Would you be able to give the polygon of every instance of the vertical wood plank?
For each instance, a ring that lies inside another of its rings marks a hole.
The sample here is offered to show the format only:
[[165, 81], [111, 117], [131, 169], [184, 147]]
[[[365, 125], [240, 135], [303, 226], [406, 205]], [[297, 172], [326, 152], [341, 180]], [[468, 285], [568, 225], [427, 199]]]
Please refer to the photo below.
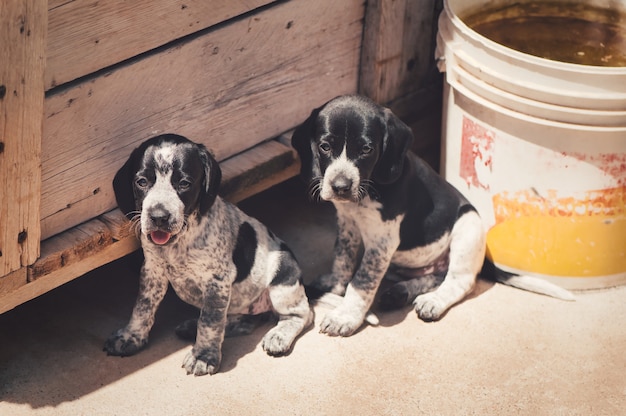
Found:
[[3, 0], [0, 5], [0, 277], [35, 262], [38, 256], [40, 235], [41, 147], [44, 95], [45, 42], [47, 29], [47, 2], [36, 0]]
[[414, 92], [419, 89], [433, 59], [432, 50], [433, 26], [436, 22], [434, 17], [436, 0], [368, 0], [365, 20], [364, 37], [361, 59], [361, 67], [359, 92], [382, 104], [386, 104]]

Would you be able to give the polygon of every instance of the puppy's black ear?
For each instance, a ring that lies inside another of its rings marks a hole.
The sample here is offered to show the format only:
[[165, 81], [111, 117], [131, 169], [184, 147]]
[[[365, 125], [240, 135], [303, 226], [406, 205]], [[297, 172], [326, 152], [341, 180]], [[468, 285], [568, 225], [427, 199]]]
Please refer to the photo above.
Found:
[[128, 217], [132, 217], [131, 213], [137, 210], [135, 199], [133, 183], [139, 160], [141, 149], [135, 148], [125, 163], [118, 171], [114, 177], [113, 182], [113, 187], [116, 201], [120, 210]]
[[399, 177], [402, 172], [406, 154], [413, 140], [413, 134], [410, 128], [388, 109], [384, 109], [384, 113], [386, 120], [386, 134], [383, 143], [383, 148], [374, 172], [374, 178], [376, 182], [383, 184], [387, 184], [395, 182]]
[[206, 214], [217, 198], [222, 175], [220, 165], [204, 145], [198, 144], [198, 149], [204, 172], [204, 176], [203, 187], [201, 191], [199, 205], [200, 214], [202, 215]]
[[307, 184], [314, 178], [321, 175], [319, 164], [316, 157], [314, 157], [312, 148], [315, 132], [315, 123], [322, 107], [313, 110], [310, 115], [302, 124], [297, 127], [292, 136], [292, 145], [299, 155], [301, 162], [300, 176]]

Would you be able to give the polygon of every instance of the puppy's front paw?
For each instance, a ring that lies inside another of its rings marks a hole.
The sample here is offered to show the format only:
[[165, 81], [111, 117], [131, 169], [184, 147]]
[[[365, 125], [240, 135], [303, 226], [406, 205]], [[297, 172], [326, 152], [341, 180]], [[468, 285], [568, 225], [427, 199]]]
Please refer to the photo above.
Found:
[[108, 355], [119, 356], [129, 356], [138, 352], [143, 348], [144, 348], [148, 341], [147, 337], [143, 338], [137, 334], [130, 332], [126, 328], [122, 328], [111, 335], [105, 342], [103, 349]]
[[414, 301], [415, 309], [420, 319], [427, 321], [439, 320], [449, 307], [448, 303], [443, 300], [436, 292], [429, 293], [418, 296]]
[[213, 349], [209, 349], [201, 350], [199, 353], [195, 352], [195, 347], [188, 353], [183, 361], [182, 367], [186, 370], [187, 374], [191, 374], [198, 376], [209, 374], [211, 375], [217, 373], [221, 362], [221, 352]]
[[286, 334], [278, 328], [274, 327], [264, 336], [262, 344], [262, 348], [268, 355], [273, 356], [279, 356], [284, 355], [288, 353], [291, 347], [293, 340], [293, 336], [289, 334]]
[[342, 336], [346, 337], [352, 335], [363, 323], [363, 317], [359, 314], [346, 312], [342, 312], [339, 307], [326, 314], [320, 325], [320, 332], [332, 336]]

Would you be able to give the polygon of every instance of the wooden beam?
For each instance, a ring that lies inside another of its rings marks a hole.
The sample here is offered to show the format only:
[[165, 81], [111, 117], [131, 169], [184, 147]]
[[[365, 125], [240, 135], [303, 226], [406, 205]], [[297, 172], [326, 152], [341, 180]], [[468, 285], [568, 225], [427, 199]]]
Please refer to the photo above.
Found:
[[12, 292], [27, 284], [27, 267], [23, 267], [4, 276], [0, 277], [0, 298], [7, 294]]
[[52, 271], [43, 278], [35, 280], [22, 286], [11, 292], [0, 297], [0, 313], [3, 313], [14, 308], [19, 305], [28, 301], [70, 281], [79, 276], [130, 253], [139, 248], [139, 242], [135, 239], [130, 238], [105, 246], [97, 255], [87, 256], [82, 260]]
[[44, 93], [45, 44], [47, 27], [47, 2], [37, 0], [3, 0], [0, 9], [0, 203], [0, 276], [4, 276], [31, 264], [37, 259], [39, 252], [40, 228], [41, 159], [41, 147]]
[[238, 202], [265, 189], [270, 185], [276, 184], [296, 175], [299, 170], [295, 150], [282, 144], [279, 140], [272, 140], [234, 157], [222, 162], [221, 167], [225, 179], [220, 188], [221, 196], [233, 202]]

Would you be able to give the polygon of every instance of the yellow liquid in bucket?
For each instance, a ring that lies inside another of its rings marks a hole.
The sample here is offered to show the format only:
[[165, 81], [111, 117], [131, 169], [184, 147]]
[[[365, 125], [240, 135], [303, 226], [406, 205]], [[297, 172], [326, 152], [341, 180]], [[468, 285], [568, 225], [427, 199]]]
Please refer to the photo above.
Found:
[[606, 276], [626, 272], [626, 218], [616, 219], [608, 216], [568, 217], [537, 216], [516, 218], [500, 223], [489, 230], [487, 238], [488, 256], [492, 261], [516, 269], [548, 275], [568, 277], [585, 277]]
[[487, 233], [487, 256], [497, 264], [518, 270], [559, 277], [599, 277], [626, 273], [626, 187], [616, 188], [590, 192], [582, 198], [545, 198], [535, 195], [531, 192], [520, 192], [512, 195], [500, 194], [493, 197], [494, 207], [496, 211], [496, 224]]

